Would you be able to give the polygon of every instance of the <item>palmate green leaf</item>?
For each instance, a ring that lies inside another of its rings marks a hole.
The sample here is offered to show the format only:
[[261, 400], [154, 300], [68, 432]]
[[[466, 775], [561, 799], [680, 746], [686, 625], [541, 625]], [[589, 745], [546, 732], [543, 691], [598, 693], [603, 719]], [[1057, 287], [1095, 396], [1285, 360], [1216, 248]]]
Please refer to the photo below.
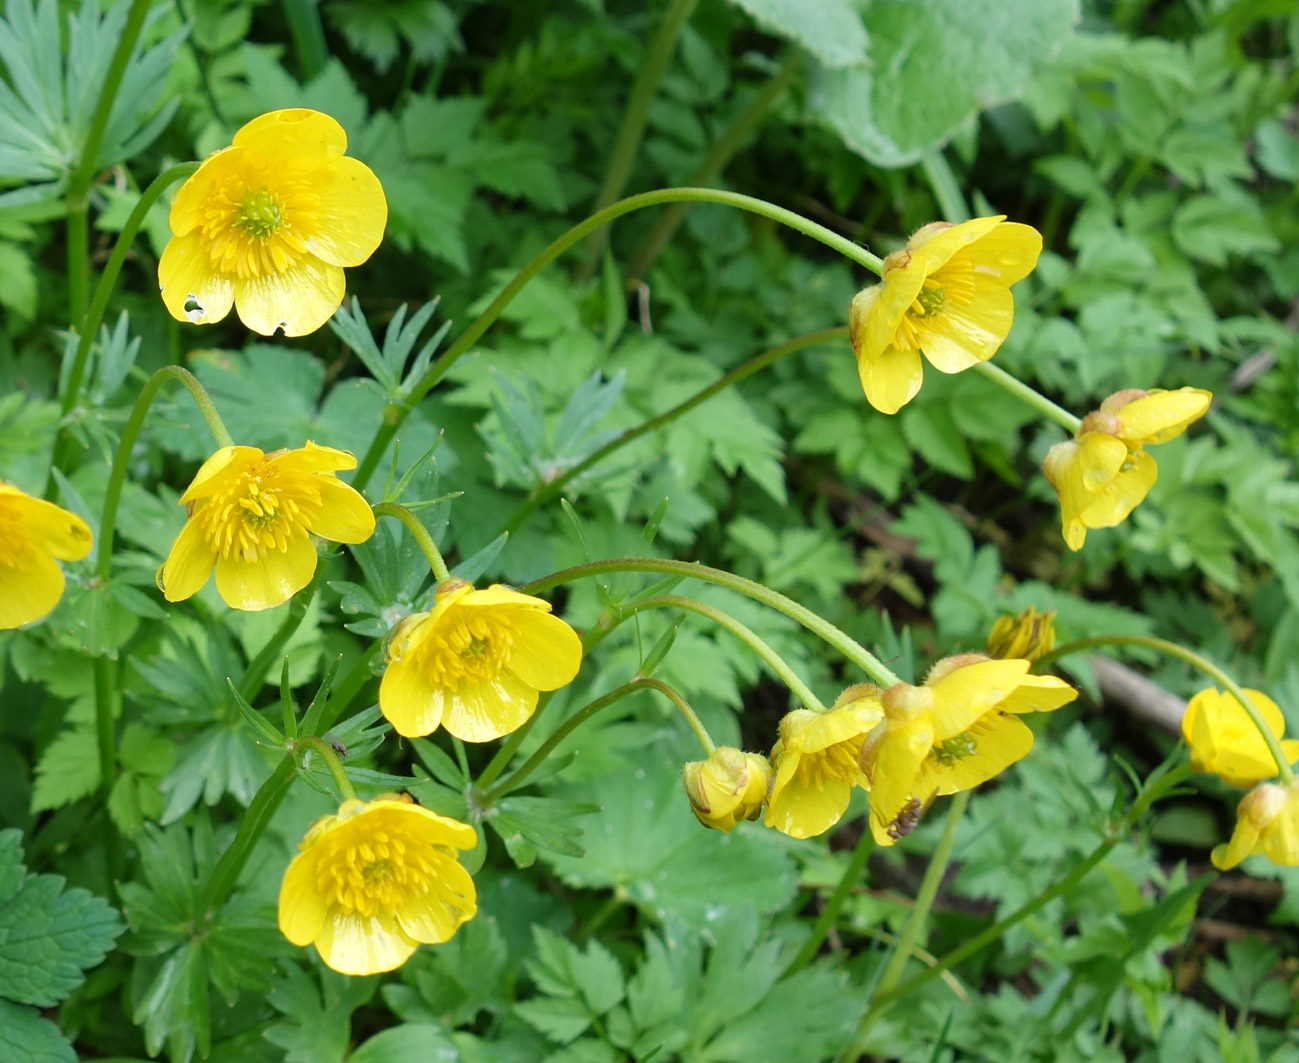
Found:
[[796, 887], [792, 869], [780, 846], [755, 829], [723, 834], [703, 829], [690, 813], [672, 768], [647, 758], [655, 766], [626, 774], [609, 774], [587, 784], [565, 787], [563, 797], [600, 804], [602, 811], [583, 820], [585, 857], [546, 855], [546, 859], [568, 883], [585, 888], [623, 888], [632, 902], [659, 919], [672, 914], [697, 927], [708, 927], [720, 913], [736, 906], [750, 906], [761, 912], [773, 911], [791, 897]]
[[34, 812], [57, 808], [95, 792], [99, 787], [100, 773], [96, 735], [92, 725], [67, 728], [46, 747], [36, 765], [31, 807]]
[[1077, 0], [873, 0], [862, 17], [871, 40], [868, 61], [849, 67], [814, 69], [810, 81], [809, 110], [838, 133], [847, 146], [878, 166], [899, 167], [918, 162], [927, 151], [938, 147], [979, 111], [1016, 97], [1072, 31], [1080, 13]]
[[380, 74], [387, 71], [399, 54], [401, 42], [405, 41], [416, 59], [423, 63], [434, 63], [463, 48], [458, 31], [458, 20], [453, 10], [439, 0], [390, 0], [380, 5], [358, 0], [331, 0], [323, 6], [326, 18], [340, 30], [350, 46], [371, 60]]
[[56, 1025], [42, 1018], [36, 1010], [0, 999], [0, 1058], [28, 1063], [77, 1063], [78, 1057], [72, 1046]]
[[268, 1001], [285, 1018], [266, 1029], [265, 1036], [267, 1040], [285, 1050], [284, 1063], [340, 1063], [345, 1058], [351, 1037], [351, 1012], [371, 1000], [377, 988], [376, 979], [347, 977], [321, 967], [319, 984], [296, 964], [287, 963], [282, 966], [282, 977], [275, 979]]
[[27, 875], [21, 861], [20, 831], [0, 831], [0, 997], [45, 1008], [57, 1004], [84, 980], [83, 970], [100, 963], [124, 928], [117, 911], [103, 900], [82, 889], [64, 889], [64, 880], [56, 875]]
[[357, 1047], [348, 1057], [348, 1063], [458, 1063], [461, 1058], [458, 1048], [441, 1026], [425, 1023], [415, 1023], [394, 1027], [380, 1032]]
[[805, 48], [826, 66], [831, 68], [855, 65], [866, 60], [870, 41], [857, 10], [851, 0], [819, 0], [815, 3], [808, 3], [804, 0], [732, 0], [753, 17], [763, 29], [793, 41]]

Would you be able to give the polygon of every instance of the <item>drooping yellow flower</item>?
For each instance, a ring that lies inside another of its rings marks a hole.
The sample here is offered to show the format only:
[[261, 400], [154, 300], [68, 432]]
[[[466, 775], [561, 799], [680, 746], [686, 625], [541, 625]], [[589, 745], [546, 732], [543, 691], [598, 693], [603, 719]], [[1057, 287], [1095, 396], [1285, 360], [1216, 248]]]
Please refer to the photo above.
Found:
[[1016, 715], [1034, 711], [1051, 711], [1075, 699], [1078, 693], [1058, 677], [1029, 675], [1029, 660], [991, 660], [979, 654], [963, 654], [936, 662], [922, 686], [899, 683], [882, 694], [883, 720], [869, 735], [861, 751], [861, 763], [871, 788], [871, 829], [877, 843], [888, 847], [914, 827], [920, 812], [936, 797], [974, 788], [1024, 757], [1033, 747], [1033, 733]]
[[[1191, 767], [1198, 772], [1215, 774], [1231, 785], [1247, 788], [1277, 775], [1278, 769], [1265, 740], [1250, 717], [1234, 696], [1210, 688], [1196, 694], [1189, 700], [1182, 722], [1182, 732], [1190, 748]], [[1244, 692], [1260, 713], [1274, 736], [1280, 740], [1286, 722], [1280, 707], [1262, 692], [1246, 688]], [[1299, 740], [1282, 740], [1280, 745], [1289, 764], [1299, 760]]]
[[180, 500], [188, 509], [189, 518], [158, 574], [159, 586], [168, 601], [186, 600], [202, 588], [215, 566], [217, 590], [225, 602], [234, 609], [257, 611], [280, 605], [311, 582], [319, 559], [310, 535], [342, 543], [360, 543], [372, 536], [376, 522], [370, 506], [356, 490], [338, 480], [335, 472], [356, 467], [352, 454], [307, 442], [303, 448], [266, 453], [248, 446], [224, 446], [205, 462]]
[[1143, 448], [1176, 437], [1209, 409], [1213, 395], [1201, 389], [1186, 387], [1173, 391], [1129, 389], [1108, 397], [1098, 410], [1084, 418], [1074, 439], [1054, 445], [1047, 453], [1042, 469], [1060, 497], [1065, 543], [1076, 551], [1084, 545], [1087, 529], [1111, 527], [1120, 523], [1142, 502], [1157, 480], [1158, 466]]
[[42, 618], [57, 606], [64, 588], [64, 576], [56, 560], [75, 561], [85, 557], [92, 546], [92, 532], [80, 517], [54, 504], [32, 496], [6, 483], [0, 482], [0, 629], [12, 629]]
[[405, 962], [420, 944], [440, 944], [450, 939], [461, 925], [476, 915], [476, 890], [470, 874], [458, 862], [454, 850], [472, 849], [478, 840], [472, 827], [430, 811], [394, 794], [371, 801], [346, 800], [335, 815], [326, 816], [313, 823], [285, 874], [278, 899], [278, 927], [288, 940], [299, 947], [314, 943], [324, 963], [339, 973], [361, 976], [392, 970]]
[[859, 765], [859, 754], [866, 735], [877, 725], [883, 714], [877, 688], [864, 686], [848, 689], [831, 710], [823, 713], [794, 709], [780, 721], [780, 737], [770, 756], [774, 771], [764, 823], [796, 839], [819, 835], [839, 821], [848, 807], [853, 787], [868, 785]]
[[728, 833], [739, 820], [756, 820], [760, 815], [772, 777], [771, 765], [766, 758], [757, 754], [747, 753], [733, 747], [719, 747], [712, 752], [706, 760], [687, 763], [683, 770], [683, 784], [695, 815], [703, 825]]
[[1214, 866], [1222, 870], [1230, 870], [1250, 855], [1263, 854], [1279, 866], [1299, 866], [1299, 779], [1287, 785], [1263, 783], [1245, 795], [1238, 806], [1238, 820], [1228, 844], [1216, 846], [1210, 855]]
[[994, 658], [1005, 659], [1020, 658], [1035, 662], [1050, 653], [1055, 645], [1054, 612], [1039, 613], [1031, 606], [1014, 616], [1005, 613], [996, 620], [989, 634], [986, 645], [988, 655]]
[[410, 737], [428, 735], [441, 726], [463, 741], [486, 742], [513, 732], [533, 714], [541, 691], [555, 690], [571, 682], [580, 668], [582, 642], [570, 626], [550, 613], [550, 603], [497, 584], [479, 591], [463, 580], [450, 579], [438, 586], [433, 610], [406, 618], [393, 637], [387, 653], [388, 664], [379, 692], [380, 709], [399, 734]]
[[942, 373], [957, 373], [992, 357], [1008, 335], [1013, 321], [1012, 286], [1034, 269], [1043, 246], [1040, 234], [1028, 225], [1005, 222], [1003, 215], [972, 219], [956, 225], [937, 221], [914, 233], [905, 248], [885, 258], [881, 283], [857, 293], [849, 309], [851, 341], [865, 395], [872, 406], [884, 413], [895, 413], [915, 396], [921, 386], [923, 374], [921, 355]]
[[305, 335], [321, 327], [341, 304], [345, 285], [343, 267], [360, 265], [370, 257], [382, 239], [388, 207], [379, 181], [365, 164], [344, 155], [347, 134], [332, 117], [306, 108], [273, 111], [249, 122], [235, 134], [232, 145], [211, 155], [176, 193], [169, 216], [173, 234], [157, 266], [160, 288], [166, 307], [175, 319], [200, 324], [220, 322], [234, 305], [244, 326], [261, 334]]

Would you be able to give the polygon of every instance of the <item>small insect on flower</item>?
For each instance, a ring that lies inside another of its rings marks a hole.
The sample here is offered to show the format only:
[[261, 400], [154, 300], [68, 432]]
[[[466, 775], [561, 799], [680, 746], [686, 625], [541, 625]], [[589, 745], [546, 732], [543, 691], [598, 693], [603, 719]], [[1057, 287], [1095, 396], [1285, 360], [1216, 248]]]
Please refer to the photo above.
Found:
[[234, 609], [257, 611], [281, 605], [311, 581], [319, 559], [310, 535], [342, 543], [362, 543], [374, 533], [375, 519], [371, 507], [357, 491], [337, 479], [336, 471], [355, 468], [355, 457], [344, 451], [318, 446], [309, 440], [303, 448], [265, 453], [258, 448], [243, 446], [222, 447], [202, 466], [179, 502], [187, 506], [189, 518], [158, 573], [158, 584], [168, 602], [188, 599], [203, 587], [215, 567], [217, 590], [225, 602]]
[[178, 320], [204, 325], [222, 320], [234, 305], [243, 325], [260, 334], [306, 335], [321, 327], [342, 303], [345, 287], [343, 268], [363, 264], [380, 244], [388, 215], [383, 189], [370, 168], [345, 154], [347, 135], [333, 117], [305, 108], [266, 113], [243, 126], [234, 136], [232, 145], [211, 155], [176, 193], [169, 216], [173, 237], [163, 251], [158, 268], [160, 290], [167, 309]]
[[85, 557], [92, 546], [92, 535], [89, 527], [80, 517], [50, 502], [31, 496], [8, 484], [0, 482], [0, 629], [12, 629], [42, 618], [56, 607], [64, 590], [64, 575], [56, 560], [77, 561]]
[[890, 415], [909, 402], [921, 388], [923, 373], [921, 356], [942, 373], [958, 373], [992, 357], [1008, 335], [1013, 321], [1014, 303], [1010, 288], [1034, 269], [1043, 246], [1040, 234], [1030, 226], [1005, 221], [1004, 216], [990, 216], [955, 224], [936, 222], [919, 229], [902, 249], [885, 258], [881, 282], [856, 294], [849, 309], [850, 336], [863, 390], [872, 407]]
[[399, 734], [409, 737], [428, 735], [440, 726], [466, 742], [487, 742], [513, 732], [533, 714], [541, 691], [557, 690], [571, 682], [579, 670], [582, 653], [581, 640], [569, 625], [551, 614], [549, 602], [497, 585], [477, 591], [465, 580], [451, 579], [438, 585], [433, 610], [406, 618], [393, 636], [387, 655], [388, 666], [378, 692], [381, 710]]
[[278, 926], [288, 940], [299, 947], [314, 943], [323, 961], [336, 972], [361, 976], [389, 971], [403, 964], [421, 944], [442, 944], [476, 914], [476, 890], [470, 874], [458, 863], [455, 850], [471, 849], [478, 843], [474, 829], [466, 824], [421, 808], [402, 795], [385, 795], [372, 801], [346, 800], [337, 812], [313, 823], [285, 874], [278, 900]]

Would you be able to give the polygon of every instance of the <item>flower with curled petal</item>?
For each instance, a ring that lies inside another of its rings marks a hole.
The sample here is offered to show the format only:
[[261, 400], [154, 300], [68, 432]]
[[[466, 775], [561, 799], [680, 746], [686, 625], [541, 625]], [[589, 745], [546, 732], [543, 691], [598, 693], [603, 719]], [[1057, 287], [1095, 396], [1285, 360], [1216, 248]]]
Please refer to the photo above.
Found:
[[382, 712], [399, 734], [409, 737], [428, 735], [441, 726], [463, 741], [486, 742], [513, 732], [533, 714], [541, 691], [555, 690], [571, 682], [578, 672], [582, 654], [581, 640], [569, 625], [551, 614], [549, 602], [497, 585], [477, 591], [465, 580], [449, 579], [438, 585], [432, 610], [406, 618], [393, 636], [387, 654], [388, 665], [380, 686], [379, 701]]
[[307, 442], [303, 448], [264, 453], [257, 447], [224, 446], [203, 464], [179, 502], [187, 506], [189, 518], [158, 574], [158, 583], [168, 602], [186, 600], [202, 588], [215, 567], [217, 591], [230, 607], [255, 612], [280, 605], [311, 582], [319, 560], [311, 535], [341, 543], [358, 543], [367, 540], [376, 528], [372, 508], [356, 490], [338, 480], [335, 472], [356, 467], [352, 454]]
[[235, 134], [232, 145], [211, 155], [175, 194], [170, 211], [171, 238], [158, 264], [159, 285], [166, 308], [178, 320], [201, 324], [221, 321], [234, 306], [245, 327], [262, 334], [306, 335], [321, 327], [342, 303], [345, 286], [343, 267], [363, 264], [378, 247], [387, 221], [387, 206], [382, 187], [370, 168], [345, 154], [347, 135], [335, 119], [314, 110], [297, 108], [270, 112], [250, 121]]
[[[1182, 719], [1182, 733], [1190, 748], [1191, 768], [1198, 772], [1215, 774], [1231, 785], [1247, 788], [1277, 775], [1278, 767], [1266, 741], [1249, 715], [1233, 695], [1209, 688], [1194, 695], [1188, 703]], [[1276, 738], [1288, 763], [1299, 761], [1299, 740], [1282, 738], [1286, 721], [1281, 709], [1271, 698], [1259, 691], [1246, 688], [1244, 692]]]
[[1245, 795], [1238, 805], [1238, 820], [1228, 844], [1216, 846], [1211, 854], [1212, 863], [1220, 870], [1230, 870], [1250, 855], [1263, 854], [1278, 866], [1299, 866], [1299, 779], [1286, 784], [1263, 783]]
[[1010, 288], [1034, 269], [1042, 248], [1042, 236], [1030, 226], [1008, 222], [1001, 215], [973, 219], [956, 225], [937, 221], [918, 230], [903, 249], [885, 257], [881, 282], [856, 294], [849, 310], [850, 337], [863, 389], [870, 404], [883, 413], [895, 413], [916, 395], [924, 378], [921, 356], [942, 373], [958, 373], [992, 357], [1008, 335], [1013, 321], [1014, 303]]
[[314, 943], [324, 963], [339, 973], [362, 976], [389, 971], [403, 964], [421, 944], [442, 944], [476, 914], [476, 892], [472, 877], [458, 861], [455, 851], [473, 848], [478, 839], [472, 826], [419, 807], [404, 796], [386, 795], [371, 801], [345, 800], [336, 814], [318, 819], [310, 828], [284, 876], [278, 899], [278, 926], [286, 938], [298, 947]]
[[0, 482], [0, 629], [15, 628], [42, 618], [54, 609], [62, 595], [65, 583], [63, 572], [55, 560], [76, 561], [85, 557], [92, 546], [92, 532], [80, 517], [52, 503], [29, 495], [14, 486]]
[[744, 752], [734, 747], [724, 746], [715, 749], [706, 760], [687, 763], [683, 770], [683, 784], [696, 818], [705, 826], [725, 832], [732, 830], [738, 821], [758, 819], [773, 775], [769, 761], [761, 755]]

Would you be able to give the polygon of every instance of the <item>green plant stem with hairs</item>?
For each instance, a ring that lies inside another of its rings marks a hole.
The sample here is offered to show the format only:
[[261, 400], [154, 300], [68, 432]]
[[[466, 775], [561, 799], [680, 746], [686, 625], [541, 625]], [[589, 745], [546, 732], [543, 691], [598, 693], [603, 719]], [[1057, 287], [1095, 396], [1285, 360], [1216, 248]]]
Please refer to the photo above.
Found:
[[1235, 698], [1244, 710], [1264, 740], [1274, 760], [1283, 783], [1287, 785], [1294, 781], [1295, 775], [1283, 752], [1279, 741], [1263, 718], [1261, 713], [1233, 678], [1205, 657], [1176, 643], [1151, 636], [1125, 635], [1109, 635], [1079, 639], [1057, 647], [1038, 661], [1033, 670], [1040, 671], [1059, 658], [1080, 651], [1106, 646], [1137, 646], [1157, 651], [1180, 660], [1201, 671]]
[[622, 432], [618, 436], [551, 480], [534, 488], [496, 533], [517, 531], [538, 507], [557, 495], [567, 484], [629, 443], [673, 421], [727, 388], [738, 383], [783, 358], [820, 343], [826, 343], [848, 339], [848, 327], [839, 327], [820, 331], [796, 338], [760, 354], [736, 367], [692, 396], [672, 408]]
[[69, 176], [65, 200], [67, 208], [67, 264], [71, 323], [81, 323], [85, 315], [89, 273], [88, 249], [89, 193], [95, 175], [98, 156], [117, 93], [151, 5], [151, 0], [133, 0], [98, 96], [76, 166]]
[[696, 579], [725, 587], [762, 603], [790, 617], [821, 638], [878, 683], [885, 686], [892, 686], [902, 681], [871, 653], [836, 626], [795, 601], [756, 582], [725, 571], [697, 564], [665, 559], [632, 557], [591, 562], [559, 571], [524, 586], [521, 590], [530, 594], [585, 577], [622, 572], [651, 572]]
[[475, 344], [529, 281], [561, 254], [579, 242], [587, 235], [621, 216], [638, 210], [677, 202], [712, 203], [750, 212], [791, 228], [824, 244], [878, 276], [882, 268], [882, 260], [841, 235], [796, 213], [756, 198], [722, 190], [702, 188], [669, 188], [628, 197], [592, 215], [560, 236], [522, 268], [491, 303], [428, 369], [409, 391], [403, 402], [391, 404], [385, 411], [385, 420], [355, 474], [352, 485], [361, 491], [368, 483], [393, 437], [409, 414], [460, 357]]
[[990, 361], [978, 363], [972, 368], [1030, 406], [1046, 418], [1059, 424], [1072, 434], [1076, 433], [1081, 424], [1081, 419], [1074, 415]]
[[970, 791], [962, 791], [953, 797], [947, 812], [943, 832], [927, 866], [913, 907], [897, 943], [876, 985], [870, 1009], [860, 1022], [855, 1035], [859, 1050], [889, 1001], [880, 1001], [897, 986], [909, 958], [918, 944], [949, 863], [955, 839], [956, 830], [968, 804]]
[[[483, 805], [489, 807], [503, 796], [521, 787], [532, 774], [571, 733], [603, 709], [638, 691], [652, 689], [666, 696], [681, 713], [707, 753], [711, 753], [714, 748], [711, 738], [683, 696], [672, 687], [662, 681], [651, 677], [637, 676], [625, 684], [589, 703], [562, 723], [516, 771], [499, 784], [484, 793], [480, 799]], [[480, 791], [491, 782], [484, 783], [480, 777], [477, 787]]]
[[[697, 0], [670, 0], [670, 4], [657, 31], [651, 39], [642, 64], [631, 87], [603, 182], [594, 205], [596, 211], [600, 211], [614, 202], [622, 195], [640, 147], [650, 108], [669, 66], [680, 34], [695, 8]], [[591, 264], [597, 261], [607, 234], [602, 230], [590, 234], [586, 244]]]
[[388, 516], [396, 519], [404, 524], [425, 556], [438, 583], [442, 583], [450, 578], [446, 563], [427, 529], [413, 512], [406, 507], [394, 502], [382, 502], [371, 507], [376, 517]]
[[308, 735], [297, 739], [294, 744], [296, 749], [304, 749], [318, 755], [325, 764], [330, 773], [343, 801], [356, 800], [357, 796], [354, 788], [333, 748], [320, 737]]

